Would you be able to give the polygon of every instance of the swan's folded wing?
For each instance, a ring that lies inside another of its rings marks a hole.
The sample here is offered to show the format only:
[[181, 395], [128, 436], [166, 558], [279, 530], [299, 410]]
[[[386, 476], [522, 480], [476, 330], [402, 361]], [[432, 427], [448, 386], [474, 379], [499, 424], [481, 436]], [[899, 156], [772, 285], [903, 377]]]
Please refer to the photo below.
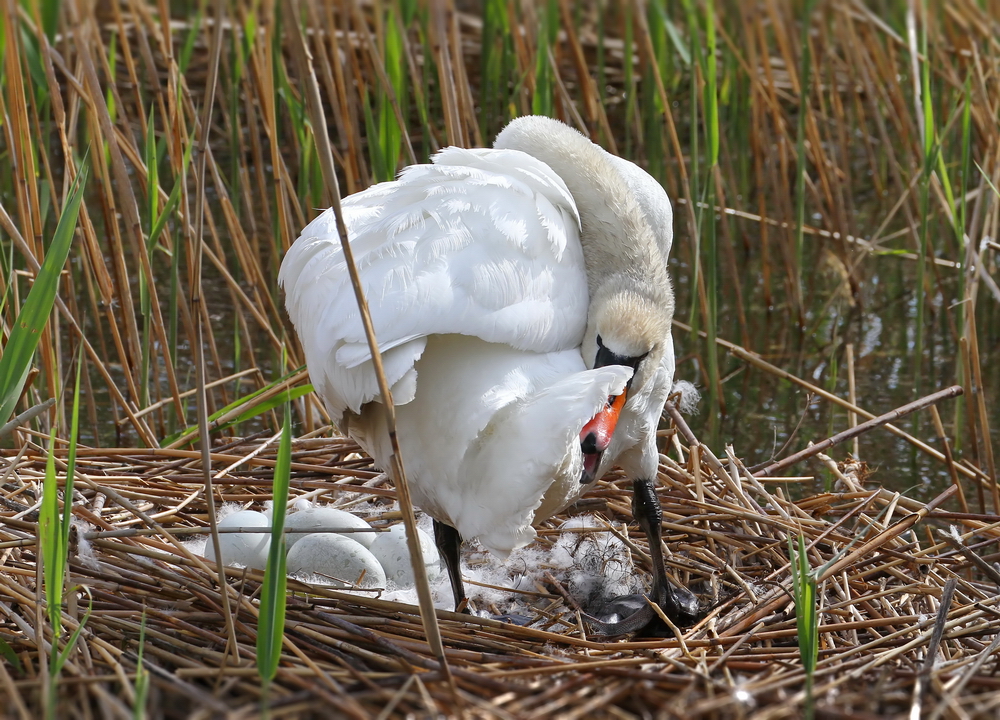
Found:
[[[447, 149], [435, 157], [435, 164], [410, 167], [396, 181], [380, 184], [344, 200], [344, 217], [380, 347], [387, 355], [387, 379], [400, 390], [399, 404], [412, 397], [412, 366], [423, 350], [426, 335], [461, 333], [541, 353], [578, 346], [587, 320], [588, 290], [579, 238], [579, 215], [565, 184], [544, 164], [519, 151]], [[355, 410], [378, 395], [371, 359], [332, 213], [329, 209], [307, 226], [284, 259], [278, 280], [286, 291], [286, 307], [302, 341], [313, 381], [336, 416], [348, 408]]]
[[[531, 395], [502, 407], [468, 447], [458, 475], [467, 481], [440, 499], [448, 518], [452, 519], [463, 538], [478, 538], [483, 546], [504, 558], [511, 550], [529, 544], [535, 537], [533, 524], [556, 512], [577, 497], [584, 488], [579, 484], [583, 461], [579, 439], [580, 428], [604, 406], [609, 396], [621, 393], [632, 374], [631, 369], [623, 366], [605, 366], [571, 374]], [[544, 498], [547, 510], [538, 516]]]

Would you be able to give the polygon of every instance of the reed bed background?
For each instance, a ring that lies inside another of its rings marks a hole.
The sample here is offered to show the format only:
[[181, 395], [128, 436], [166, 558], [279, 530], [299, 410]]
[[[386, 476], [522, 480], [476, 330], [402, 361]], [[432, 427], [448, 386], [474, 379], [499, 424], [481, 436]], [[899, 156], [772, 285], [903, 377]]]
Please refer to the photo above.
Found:
[[[702, 624], [664, 639], [624, 642], [591, 639], [554, 577], [531, 606], [553, 626], [537, 631], [441, 613], [450, 676], [426, 646], [416, 608], [292, 584], [285, 649], [270, 694], [274, 716], [324, 715], [324, 704], [353, 717], [451, 712], [492, 717], [799, 716], [809, 684], [819, 711], [964, 717], [996, 712], [997, 579], [993, 566], [1000, 508], [994, 452], [1000, 403], [998, 244], [1000, 168], [1000, 6], [995, 2], [650, 2], [314, 3], [68, 2], [0, 5], [0, 280], [5, 357], [20, 336], [39, 343], [17, 411], [39, 410], [6, 437], [0, 540], [0, 682], [9, 712], [33, 718], [42, 707], [63, 717], [256, 714], [260, 690], [254, 659], [259, 576], [213, 569], [174, 540], [215, 523], [215, 503], [270, 500], [279, 407], [290, 395], [295, 413], [291, 490], [338, 503], [395, 496], [349, 442], [332, 441], [324, 409], [310, 391], [274, 279], [283, 252], [318, 210], [331, 204], [315, 133], [329, 132], [342, 193], [356, 192], [447, 145], [486, 145], [510, 117], [531, 112], [557, 115], [661, 179], [675, 203], [678, 375], [702, 385], [706, 396], [697, 417], [666, 423], [661, 476], [672, 570], [700, 592], [711, 612]], [[56, 625], [37, 561], [40, 515], [46, 481], [74, 498], [70, 539], [67, 604]], [[38, 333], [18, 332], [19, 312], [73, 200], [78, 177], [83, 198], [49, 325]], [[947, 386], [963, 394], [825, 452], [878, 467], [814, 455], [789, 483], [767, 479], [792, 472], [769, 461]], [[816, 585], [815, 670], [795, 618], [793, 554]], [[600, 510], [614, 527], [629, 519], [627, 494], [612, 477], [581, 507]], [[304, 88], [314, 71], [326, 111], [326, 129], [311, 123]], [[640, 568], [643, 539], [628, 536]]]

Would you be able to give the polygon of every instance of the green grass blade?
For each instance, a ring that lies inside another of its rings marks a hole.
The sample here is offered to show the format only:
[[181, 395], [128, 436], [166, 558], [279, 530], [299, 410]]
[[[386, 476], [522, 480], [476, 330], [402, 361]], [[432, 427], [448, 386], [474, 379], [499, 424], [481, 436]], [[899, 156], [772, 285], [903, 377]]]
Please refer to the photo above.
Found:
[[69, 192], [52, 241], [30, 291], [13, 326], [7, 343], [0, 358], [0, 423], [6, 422], [12, 415], [22, 392], [35, 351], [54, 304], [58, 289], [60, 276], [72, 244], [86, 180], [86, 171], [81, 169]]
[[679, 29], [673, 21], [669, 17], [663, 9], [658, 3], [655, 7], [664, 25], [674, 47], [685, 66], [690, 67], [692, 60], [690, 49], [685, 42]]
[[[74, 649], [84, 629], [88, 622], [93, 610], [93, 600], [91, 597], [86, 613], [70, 637], [64, 648], [59, 652], [54, 654], [54, 658], [52, 666], [52, 674], [53, 678], [57, 677]], [[74, 590], [79, 586], [74, 586]]]
[[41, 4], [41, 13], [43, 29], [50, 43], [54, 41], [58, 26], [58, 22], [62, 8], [61, 0], [42, 0]]
[[23, 671], [22, 663], [11, 645], [4, 640], [0, 638], [0, 656], [12, 667], [19, 673]]
[[928, 12], [926, 0], [921, 3], [922, 17], [920, 43], [922, 56], [920, 86], [922, 109], [923, 135], [923, 169], [920, 180], [920, 211], [919, 256], [917, 267], [916, 308], [916, 337], [914, 357], [914, 397], [920, 397], [922, 392], [922, 374], [925, 337], [926, 267], [930, 213], [930, 192], [931, 178], [934, 171], [936, 150], [934, 118], [930, 77], [930, 62], [927, 54]]
[[[705, 25], [707, 50], [705, 59], [706, 81], [705, 99], [706, 115], [706, 124], [708, 147], [709, 163], [712, 167], [718, 164], [719, 156], [719, 123], [718, 108], [717, 67], [716, 50], [717, 52], [713, 0], [707, 0], [705, 8]], [[710, 177], [709, 184], [713, 183]]]
[[[408, 86], [404, 42], [401, 31], [394, 19], [393, 14], [402, 10], [395, 7], [389, 7], [386, 16], [383, 59], [386, 75], [405, 119], [408, 102]], [[404, 130], [400, 127], [388, 92], [380, 88], [378, 101], [380, 141], [386, 161], [387, 169], [394, 178], [402, 147], [402, 135]]]
[[54, 451], [55, 443], [55, 429], [53, 428], [50, 437], [49, 449], [42, 489], [42, 500], [39, 517], [39, 541], [43, 562], [46, 605], [55, 643], [61, 631], [61, 606], [66, 554], [66, 548], [62, 540], [58, 495], [58, 484], [56, 475]]
[[261, 595], [257, 642], [257, 669], [262, 680], [266, 685], [275, 677], [280, 660], [285, 621], [286, 565], [286, 549], [284, 528], [287, 505], [291, 458], [291, 416], [290, 402], [285, 405], [284, 419], [273, 481], [273, 500], [271, 542]]
[[[284, 381], [289, 375], [245, 396], [240, 398], [212, 414], [208, 419], [212, 431], [219, 431], [261, 415], [273, 409], [287, 400], [295, 400], [314, 391], [313, 384], [306, 384], [289, 390], [287, 395], [281, 394], [260, 403], [252, 406], [235, 418], [221, 425], [212, 425], [215, 421], [237, 407], [247, 404], [252, 400], [268, 391], [272, 387]], [[194, 434], [198, 428], [196, 424], [164, 439], [164, 444], [171, 444], [182, 437]], [[299, 371], [295, 370], [290, 375]]]
[[986, 182], [992, 190], [994, 194], [1000, 197], [1000, 191], [997, 187], [993, 182], [990, 177], [981, 166], [978, 162], [975, 162], [976, 167]]
[[810, 720], [814, 716], [813, 679], [818, 660], [818, 602], [816, 573], [810, 569], [803, 536], [798, 535], [798, 548], [793, 547], [791, 536], [788, 537], [790, 564], [792, 574], [800, 656], [806, 677], [806, 692], [805, 717]]
[[79, 429], [80, 392], [81, 374], [83, 363], [83, 349], [81, 345], [78, 353], [73, 402], [71, 417], [71, 429], [67, 461], [66, 478], [64, 490], [64, 497], [63, 510], [60, 529], [60, 538], [63, 548], [68, 548], [71, 525], [73, 497], [73, 486]]
[[54, 631], [52, 643], [50, 647], [49, 676], [48, 690], [46, 694], [46, 699], [43, 703], [44, 713], [47, 720], [57, 720], [58, 716], [57, 712], [59, 696], [59, 680], [63, 667], [75, 648], [84, 629], [90, 618], [93, 608], [93, 599], [88, 590], [84, 588], [90, 598], [89, 606], [84, 616], [70, 637], [61, 652], [58, 647], [58, 635]]
[[534, 95], [532, 101], [532, 110], [534, 114], [552, 116], [554, 112], [555, 81], [550, 60], [551, 49], [556, 40], [559, 26], [559, 13], [557, 3], [553, 0], [547, 0], [538, 10], [540, 18], [540, 24], [538, 32], [534, 74]]
[[144, 608], [141, 621], [139, 641], [137, 653], [136, 676], [134, 688], [135, 700], [133, 711], [133, 720], [145, 720], [149, 686], [150, 674], [143, 664], [146, 624], [147, 616]]

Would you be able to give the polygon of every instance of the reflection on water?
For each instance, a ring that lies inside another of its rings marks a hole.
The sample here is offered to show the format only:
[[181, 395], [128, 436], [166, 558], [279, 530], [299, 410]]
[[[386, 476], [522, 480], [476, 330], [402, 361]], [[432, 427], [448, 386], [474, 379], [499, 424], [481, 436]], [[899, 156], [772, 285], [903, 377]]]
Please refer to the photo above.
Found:
[[[878, 416], [916, 399], [915, 344], [915, 261], [890, 256], [865, 258], [861, 263], [865, 274], [856, 303], [837, 289], [840, 277], [819, 267], [808, 281], [811, 306], [805, 317], [807, 328], [800, 331], [785, 307], [765, 307], [760, 258], [751, 253], [743, 258], [741, 278], [749, 348], [769, 362], [845, 399], [849, 397], [846, 346], [854, 344], [857, 405]], [[758, 370], [721, 350], [720, 363], [726, 413], [720, 420], [718, 436], [710, 441], [709, 413], [714, 411], [703, 398], [698, 416], [689, 420], [693, 429], [719, 453], [728, 442], [749, 465], [792, 453], [849, 427], [847, 412], [795, 384]], [[870, 480], [923, 500], [935, 496], [950, 480], [946, 466], [883, 429], [878, 429], [860, 436], [859, 455], [875, 471]], [[957, 271], [939, 267], [938, 293], [929, 302], [921, 396], [957, 383], [960, 351], [953, 332], [955, 309], [941, 294], [957, 291]], [[981, 292], [977, 310], [981, 366], [994, 448], [1000, 435], [1000, 327], [995, 300]], [[679, 361], [677, 377], [708, 385], [699, 360], [692, 355], [691, 336], [675, 330]], [[973, 458], [964, 419], [955, 433], [956, 401], [951, 399], [938, 407], [950, 441], [961, 446], [957, 457]], [[899, 421], [896, 425], [938, 450], [942, 450], [929, 412], [923, 411]], [[741, 331], [730, 291], [721, 295], [719, 337], [741, 345]], [[686, 318], [691, 303], [688, 265], [675, 256], [671, 269], [678, 295], [678, 317]], [[796, 472], [815, 475], [817, 484], [802, 491], [823, 489], [829, 478], [817, 460], [796, 467]], [[852, 449], [848, 442], [831, 450], [832, 458], [842, 461]]]

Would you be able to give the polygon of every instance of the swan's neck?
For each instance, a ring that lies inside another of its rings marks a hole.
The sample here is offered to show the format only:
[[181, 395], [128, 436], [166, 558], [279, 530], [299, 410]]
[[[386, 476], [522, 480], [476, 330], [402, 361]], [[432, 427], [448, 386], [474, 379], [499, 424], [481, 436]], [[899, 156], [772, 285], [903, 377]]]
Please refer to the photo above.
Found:
[[658, 245], [655, 232], [636, 192], [616, 165], [613, 157], [579, 133], [560, 122], [548, 118], [532, 117], [515, 120], [498, 137], [494, 147], [523, 151], [546, 163], [562, 178], [576, 202], [581, 222], [581, 239], [591, 299], [591, 326], [597, 305], [617, 304], [622, 295], [630, 295], [625, 305], [640, 303], [665, 316], [668, 327], [673, 308], [673, 298], [666, 270], [666, 258]]

